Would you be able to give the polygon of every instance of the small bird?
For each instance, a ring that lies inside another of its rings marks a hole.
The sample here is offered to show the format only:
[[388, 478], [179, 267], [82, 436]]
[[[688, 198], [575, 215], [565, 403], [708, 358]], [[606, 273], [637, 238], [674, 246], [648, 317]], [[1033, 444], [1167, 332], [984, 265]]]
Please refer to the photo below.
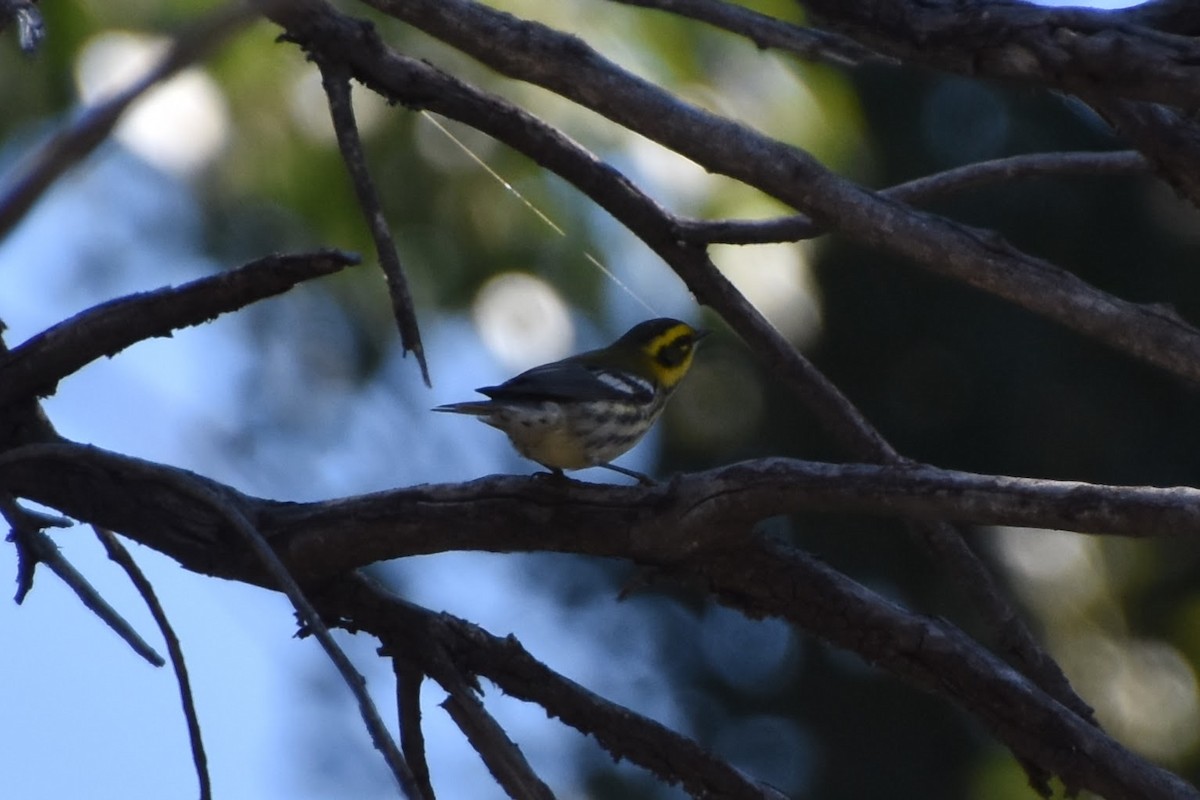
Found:
[[535, 367], [499, 385], [476, 390], [490, 399], [437, 406], [435, 411], [474, 415], [485, 423], [505, 432], [518, 452], [560, 476], [564, 471], [599, 466], [633, 477], [646, 484], [653, 482], [643, 474], [608, 463], [633, 447], [651, 427], [692, 364], [696, 343], [708, 333], [671, 318], [659, 318], [640, 323], [609, 346]]

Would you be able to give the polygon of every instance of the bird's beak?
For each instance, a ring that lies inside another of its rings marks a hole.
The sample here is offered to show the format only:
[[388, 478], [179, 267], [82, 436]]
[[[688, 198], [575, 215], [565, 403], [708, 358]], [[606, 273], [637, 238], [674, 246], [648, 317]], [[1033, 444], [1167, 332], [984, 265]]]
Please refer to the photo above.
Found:
[[694, 334], [693, 343], [696, 343], [710, 335], [711, 331], [706, 329], [697, 329]]

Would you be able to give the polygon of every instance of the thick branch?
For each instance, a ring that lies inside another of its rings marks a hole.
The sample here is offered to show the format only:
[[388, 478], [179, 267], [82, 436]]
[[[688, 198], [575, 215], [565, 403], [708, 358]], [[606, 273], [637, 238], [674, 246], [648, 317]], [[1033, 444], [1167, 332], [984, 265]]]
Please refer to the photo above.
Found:
[[1187, 109], [1200, 107], [1200, 43], [1194, 37], [1161, 32], [1142, 23], [1152, 20], [1145, 13], [1067, 8], [1049, 8], [1011, 0], [974, 0], [964, 3], [918, 2], [914, 0], [804, 0], [804, 4], [824, 25], [851, 36], [869, 48], [911, 64], [920, 64], [964, 75], [994, 78], [1086, 96], [1101, 96], [1163, 103]]
[[697, 20], [750, 39], [760, 49], [774, 48], [803, 58], [852, 65], [868, 62], [890, 62], [890, 60], [850, 39], [828, 32], [791, 24], [733, 3], [716, 0], [614, 0], [625, 4], [661, 10]]
[[561, 485], [529, 477], [493, 476], [464, 484], [426, 485], [317, 503], [284, 503], [253, 498], [194, 474], [89, 447], [63, 443], [25, 446], [0, 455], [0, 489], [52, 507], [70, 516], [112, 528], [175, 558], [192, 570], [239, 578], [255, 577], [254, 561], [231, 544], [233, 533], [224, 517], [177, 486], [176, 473], [209, 486], [251, 519], [304, 582], [319, 581], [380, 560], [458, 550], [505, 552], [546, 550], [625, 558], [648, 564], [670, 564], [724, 540], [730, 532], [775, 515], [805, 512], [846, 513], [978, 524], [1049, 528], [1121, 536], [1200, 536], [1200, 489], [1129, 487], [975, 474], [924, 466], [839, 465], [780, 458], [761, 459], [683, 476], [653, 487], [576, 483]]

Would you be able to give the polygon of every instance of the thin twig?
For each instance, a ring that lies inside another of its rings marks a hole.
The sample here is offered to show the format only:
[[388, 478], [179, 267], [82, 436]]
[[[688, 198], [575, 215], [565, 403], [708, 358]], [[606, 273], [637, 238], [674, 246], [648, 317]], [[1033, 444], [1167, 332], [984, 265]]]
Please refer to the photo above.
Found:
[[164, 638], [176, 677], [182, 706], [186, 721], [193, 760], [198, 780], [201, 800], [212, 800], [212, 792], [207, 760], [185, 660], [180, 643], [150, 582], [115, 534], [101, 527], [93, 525], [93, 529], [111, 560], [121, 566], [147, 605]]
[[352, 181], [359, 203], [372, 235], [380, 265], [386, 279], [403, 351], [414, 353], [426, 386], [431, 384], [411, 291], [376, 190], [367, 166], [352, 106], [350, 73], [344, 63], [317, 58], [340, 151]]
[[41, 515], [36, 515], [24, 509], [8, 493], [0, 493], [0, 512], [12, 527], [8, 539], [16, 545], [18, 550], [18, 590], [15, 601], [21, 604], [32, 586], [36, 564], [43, 563], [70, 587], [85, 605], [131, 647], [140, 656], [156, 667], [164, 666], [166, 662], [135, 630], [66, 559], [53, 541], [41, 528], [48, 524], [58, 524]]
[[124, 112], [149, 89], [200, 58], [258, 15], [259, 11], [248, 3], [233, 2], [211, 13], [185, 33], [178, 36], [163, 57], [134, 83], [111, 98], [88, 108], [64, 129], [55, 133], [34, 152], [0, 188], [0, 240], [4, 239], [58, 177], [89, 154], [107, 138]]
[[[881, 196], [914, 204], [988, 184], [1032, 178], [1067, 175], [1130, 175], [1149, 174], [1150, 166], [1145, 157], [1137, 151], [1115, 151], [1111, 152], [1067, 152], [1027, 154], [973, 163], [909, 181], [878, 191]], [[817, 237], [827, 231], [806, 215], [799, 214], [759, 221], [723, 220], [716, 221], [677, 219], [681, 237], [694, 244], [757, 244], [796, 241]]]
[[513, 800], [555, 800], [552, 791], [535, 773], [517, 746], [489, 713], [477, 697], [461, 680], [455, 681], [444, 674], [439, 680], [450, 696], [441, 704], [467, 738], [497, 782]]
[[398, 718], [402, 751], [426, 800], [435, 800], [426, 754], [425, 741], [423, 733], [420, 695], [424, 673], [407, 659], [394, 655], [391, 659], [396, 680]]

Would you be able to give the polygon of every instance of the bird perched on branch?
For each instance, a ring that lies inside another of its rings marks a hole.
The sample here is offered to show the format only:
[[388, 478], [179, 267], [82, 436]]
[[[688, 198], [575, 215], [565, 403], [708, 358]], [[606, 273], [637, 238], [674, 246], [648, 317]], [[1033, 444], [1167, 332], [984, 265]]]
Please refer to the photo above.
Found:
[[441, 405], [432, 410], [471, 415], [507, 434], [518, 452], [555, 473], [598, 466], [628, 475], [648, 484], [652, 481], [643, 474], [608, 463], [633, 447], [653, 425], [673, 392], [690, 368], [697, 342], [707, 334], [675, 319], [660, 318], [640, 323], [609, 346], [530, 369], [497, 386], [477, 389], [490, 399]]

